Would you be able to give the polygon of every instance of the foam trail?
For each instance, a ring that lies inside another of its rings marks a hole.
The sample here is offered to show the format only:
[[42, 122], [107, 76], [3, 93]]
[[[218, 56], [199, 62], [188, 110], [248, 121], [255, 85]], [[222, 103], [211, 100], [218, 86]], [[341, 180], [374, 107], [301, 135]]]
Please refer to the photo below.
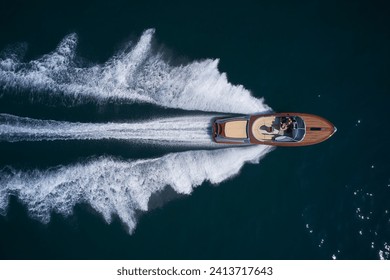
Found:
[[[45, 55], [38, 59], [27, 62], [23, 62], [21, 47], [14, 47], [14, 53], [8, 50], [0, 56], [0, 88], [7, 89], [12, 89], [12, 95], [18, 89], [27, 90], [32, 93], [31, 98], [35, 101], [47, 102], [50, 96], [62, 99], [62, 102], [70, 106], [92, 100], [96, 102], [117, 101], [129, 103], [138, 102], [145, 102], [165, 107], [205, 111], [239, 113], [253, 113], [271, 110], [268, 106], [264, 104], [262, 99], [255, 98], [241, 85], [236, 86], [229, 83], [225, 74], [218, 71], [218, 59], [213, 60], [209, 59], [193, 62], [185, 65], [175, 66], [164, 60], [162, 53], [153, 51], [151, 46], [154, 30], [150, 29], [144, 32], [136, 44], [128, 46], [104, 63], [91, 66], [76, 57], [77, 39], [76, 34], [70, 34], [64, 38], [55, 51]], [[49, 96], [41, 92], [49, 92]]]
[[16, 142], [21, 141], [63, 140], [92, 140], [111, 139], [144, 142], [149, 142], [166, 145], [171, 144], [198, 145], [209, 146], [213, 145], [211, 138], [211, 122], [212, 118], [209, 116], [194, 116], [167, 118], [162, 118], [148, 121], [128, 123], [77, 123], [48, 120], [40, 120], [4, 114], [0, 114], [0, 141]]
[[137, 224], [136, 211], [145, 212], [149, 210], [148, 205], [151, 195], [160, 193], [166, 186], [171, 186], [176, 193], [183, 194], [190, 194], [194, 188], [207, 181], [213, 184], [217, 184], [238, 174], [243, 165], [248, 162], [255, 163], [271, 149], [265, 146], [252, 146], [242, 148], [233, 148], [203, 151], [192, 151], [177, 153], [172, 153], [159, 158], [143, 160], [126, 161], [107, 157], [102, 157], [76, 164], [55, 167], [47, 170], [38, 170], [22, 171], [9, 167], [0, 170], [0, 213], [5, 214], [7, 210], [9, 196], [14, 195], [26, 205], [31, 216], [45, 223], [50, 222], [50, 213], [55, 212], [66, 216], [71, 214], [75, 205], [79, 203], [87, 203], [104, 217], [109, 224], [116, 214], [128, 228], [129, 233], [133, 232]]

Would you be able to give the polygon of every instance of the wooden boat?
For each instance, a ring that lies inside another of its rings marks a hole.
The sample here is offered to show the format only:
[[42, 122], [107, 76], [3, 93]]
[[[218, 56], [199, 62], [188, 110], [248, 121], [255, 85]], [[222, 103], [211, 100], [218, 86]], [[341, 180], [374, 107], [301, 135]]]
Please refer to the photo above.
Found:
[[212, 136], [214, 141], [218, 143], [229, 144], [261, 144], [277, 146], [303, 146], [316, 144], [324, 141], [332, 136], [337, 130], [335, 126], [327, 120], [321, 117], [315, 115], [302, 113], [273, 113], [275, 114], [255, 115], [249, 115], [234, 117], [224, 117], [214, 119]]

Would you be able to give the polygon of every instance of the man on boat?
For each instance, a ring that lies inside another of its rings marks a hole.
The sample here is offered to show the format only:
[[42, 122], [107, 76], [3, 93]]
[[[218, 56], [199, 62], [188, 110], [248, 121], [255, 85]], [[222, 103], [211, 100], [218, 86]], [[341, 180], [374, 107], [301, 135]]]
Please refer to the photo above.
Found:
[[292, 130], [295, 120], [291, 119], [293, 118], [287, 117], [282, 117], [281, 120], [281, 127], [280, 125], [281, 130], [287, 132], [285, 133], [289, 133], [293, 131]]

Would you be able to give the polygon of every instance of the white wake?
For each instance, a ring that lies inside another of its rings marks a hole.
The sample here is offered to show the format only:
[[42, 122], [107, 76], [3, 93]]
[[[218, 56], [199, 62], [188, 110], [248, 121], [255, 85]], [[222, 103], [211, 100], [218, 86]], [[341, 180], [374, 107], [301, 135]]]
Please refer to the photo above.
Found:
[[[47, 102], [52, 99], [68, 106], [85, 102], [148, 103], [159, 106], [189, 110], [246, 114], [263, 112], [271, 109], [262, 100], [254, 97], [244, 87], [230, 84], [225, 74], [218, 71], [218, 60], [204, 60], [176, 66], [165, 60], [162, 53], [154, 51], [151, 46], [154, 30], [146, 30], [137, 43], [129, 45], [104, 63], [92, 65], [83, 62], [76, 54], [77, 36], [72, 34], [64, 38], [54, 51], [35, 60], [23, 61], [23, 48], [12, 47], [0, 54], [0, 87], [4, 94], [14, 94], [16, 98], [27, 91], [34, 102]], [[194, 188], [206, 181], [217, 184], [238, 174], [243, 165], [248, 162], [256, 163], [272, 148], [264, 146], [191, 151], [168, 154], [159, 158], [140, 160], [126, 160], [108, 157], [100, 157], [68, 165], [62, 165], [43, 170], [19, 170], [9, 166], [0, 169], [0, 213], [6, 214], [10, 195], [15, 196], [26, 205], [30, 215], [45, 223], [49, 222], [52, 211], [69, 216], [76, 204], [87, 203], [109, 222], [117, 215], [128, 228], [129, 233], [133, 232], [137, 223], [137, 212], [146, 212], [152, 195], [157, 195], [169, 185], [178, 194], [190, 194]], [[48, 120], [39, 120], [0, 113], [0, 141], [85, 140], [114, 139], [168, 144], [175, 145], [179, 144], [207, 146], [213, 145], [210, 133], [211, 117], [201, 116], [152, 119], [140, 122], [78, 123]]]
[[4, 114], [0, 114], [0, 141], [14, 142], [23, 141], [62, 140], [95, 140], [110, 139], [132, 141], [165, 145], [176, 145], [180, 144], [196, 146], [214, 146], [211, 136], [211, 125], [212, 117], [208, 116], [192, 116], [154, 119], [152, 120], [139, 122], [103, 123], [90, 123], [68, 122], [48, 120], [40, 120]]
[[159, 158], [129, 161], [106, 157], [102, 157], [85, 162], [51, 168], [47, 170], [38, 170], [22, 171], [7, 167], [0, 170], [0, 212], [5, 214], [7, 209], [9, 196], [14, 195], [26, 205], [31, 216], [45, 223], [49, 222], [51, 212], [59, 213], [66, 216], [72, 214], [73, 208], [77, 203], [87, 203], [98, 212], [102, 214], [105, 220], [109, 223], [116, 214], [127, 227], [130, 234], [133, 232], [137, 224], [136, 211], [146, 212], [151, 195], [159, 193], [167, 186], [171, 186], [178, 194], [190, 194], [194, 188], [207, 181], [213, 184], [217, 184], [238, 174], [243, 165], [248, 162], [255, 163], [271, 149], [262, 145], [242, 148], [232, 148], [207, 151], [192, 151], [177, 153], [172, 153]]
[[[163, 54], [152, 50], [151, 46], [154, 30], [150, 29], [144, 32], [136, 44], [129, 43], [127, 47], [112, 57], [106, 63], [93, 65], [80, 62], [76, 55], [77, 39], [76, 33], [66, 36], [58, 46], [56, 50], [35, 60], [24, 63], [20, 48], [9, 49], [0, 56], [0, 88], [7, 89], [23, 89], [32, 92], [32, 100], [46, 102], [49, 97], [55, 96], [73, 103], [84, 102], [85, 100], [125, 102], [129, 103], [138, 102], [151, 103], [159, 106], [189, 110], [238, 113], [254, 113], [269, 110], [268, 106], [264, 104], [262, 99], [255, 98], [241, 85], [236, 86], [229, 83], [225, 73], [218, 72], [218, 59], [213, 60], [207, 59], [178, 66], [173, 66], [163, 59]], [[41, 94], [46, 90], [50, 95]]]

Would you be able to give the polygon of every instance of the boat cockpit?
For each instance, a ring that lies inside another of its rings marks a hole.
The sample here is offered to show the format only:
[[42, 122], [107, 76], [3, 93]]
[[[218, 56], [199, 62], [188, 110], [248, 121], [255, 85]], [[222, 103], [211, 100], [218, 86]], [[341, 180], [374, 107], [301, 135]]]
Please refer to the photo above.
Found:
[[252, 133], [255, 138], [260, 141], [265, 142], [271, 141], [272, 142], [299, 142], [303, 140], [306, 134], [306, 130], [305, 123], [301, 117], [297, 116], [269, 116], [271, 117], [266, 117], [255, 120], [252, 126]]

